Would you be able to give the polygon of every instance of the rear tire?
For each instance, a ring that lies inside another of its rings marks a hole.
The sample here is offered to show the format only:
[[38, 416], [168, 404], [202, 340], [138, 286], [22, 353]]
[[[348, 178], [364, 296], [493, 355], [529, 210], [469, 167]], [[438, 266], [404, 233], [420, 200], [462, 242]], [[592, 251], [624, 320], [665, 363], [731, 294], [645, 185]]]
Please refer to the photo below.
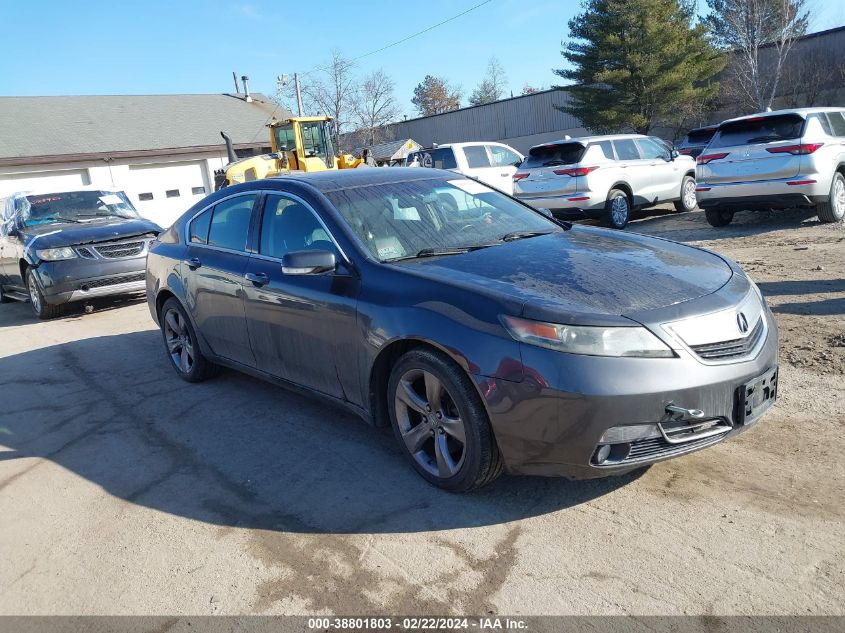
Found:
[[708, 223], [714, 227], [723, 227], [728, 225], [732, 222], [734, 215], [734, 211], [721, 209], [705, 209], [705, 215]]
[[447, 357], [436, 351], [425, 349], [415, 349], [404, 354], [392, 369], [387, 388], [388, 408], [392, 427], [402, 450], [420, 476], [433, 485], [449, 491], [464, 492], [485, 486], [500, 476], [504, 469], [503, 459], [496, 443], [485, 408], [474, 386], [467, 375]]
[[630, 218], [631, 208], [631, 202], [627, 195], [624, 191], [617, 189], [612, 189], [609, 193], [607, 198], [603, 220], [603, 225], [620, 230], [626, 226]]
[[63, 306], [53, 305], [46, 303], [41, 285], [36, 276], [33, 268], [27, 268], [25, 276], [30, 299], [30, 304], [37, 319], [46, 320], [55, 318], [61, 315], [63, 311]]
[[688, 175], [682, 180], [679, 200], [674, 202], [674, 207], [677, 212], [691, 212], [696, 208], [697, 204], [695, 193], [696, 183], [694, 178]]
[[816, 207], [818, 217], [821, 223], [830, 223], [842, 221], [845, 216], [845, 177], [842, 173], [838, 172], [834, 174], [828, 199], [826, 202], [818, 203]]
[[199, 346], [195, 331], [185, 311], [176, 298], [169, 298], [162, 307], [159, 319], [166, 353], [172, 367], [181, 378], [188, 382], [201, 382], [218, 374], [220, 368], [204, 356]]

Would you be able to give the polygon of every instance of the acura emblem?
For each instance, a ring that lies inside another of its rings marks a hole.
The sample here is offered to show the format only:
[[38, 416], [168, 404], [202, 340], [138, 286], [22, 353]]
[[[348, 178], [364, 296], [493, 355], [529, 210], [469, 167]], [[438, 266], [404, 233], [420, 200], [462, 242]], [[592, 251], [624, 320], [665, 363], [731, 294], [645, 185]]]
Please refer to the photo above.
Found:
[[747, 333], [749, 328], [747, 319], [743, 312], [739, 312], [737, 315], [737, 322], [739, 330], [742, 334]]

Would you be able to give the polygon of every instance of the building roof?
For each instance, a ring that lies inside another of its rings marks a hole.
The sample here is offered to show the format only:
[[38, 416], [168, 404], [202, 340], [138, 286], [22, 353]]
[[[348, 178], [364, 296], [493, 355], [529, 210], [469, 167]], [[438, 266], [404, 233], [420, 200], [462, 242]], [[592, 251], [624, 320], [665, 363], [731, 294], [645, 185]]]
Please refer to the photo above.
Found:
[[153, 150], [171, 150], [223, 146], [220, 130], [228, 133], [236, 145], [267, 145], [268, 134], [265, 126], [273, 116], [281, 120], [291, 115], [288, 111], [272, 103], [263, 95], [254, 93], [252, 102], [246, 102], [243, 95], [215, 94], [187, 94], [183, 95], [139, 95], [0, 97], [0, 161], [7, 162], [22, 158], [74, 156], [78, 160], [85, 156], [145, 154]]

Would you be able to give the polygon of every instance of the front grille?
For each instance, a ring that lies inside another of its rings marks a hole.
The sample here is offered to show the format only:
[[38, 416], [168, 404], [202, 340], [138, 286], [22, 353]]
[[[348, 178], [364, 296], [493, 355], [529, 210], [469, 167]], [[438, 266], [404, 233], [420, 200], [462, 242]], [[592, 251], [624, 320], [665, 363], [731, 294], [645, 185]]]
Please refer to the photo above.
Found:
[[110, 243], [98, 244], [93, 247], [99, 255], [105, 258], [121, 258], [137, 256], [143, 252], [144, 248], [144, 241], [133, 241], [131, 242]]
[[723, 439], [726, 434], [724, 433], [719, 435], [703, 438], [679, 444], [672, 444], [666, 441], [662, 436], [640, 440], [632, 442], [629, 455], [622, 463], [634, 462], [668, 457], [684, 453], [716, 443]]
[[722, 360], [746, 356], [750, 353], [760, 340], [764, 330], [764, 318], [761, 316], [749, 335], [744, 338], [725, 341], [714, 343], [690, 346], [692, 350], [702, 358], [709, 360]]
[[145, 281], [145, 272], [137, 273], [101, 279], [87, 282], [80, 284], [79, 289], [84, 292], [96, 288], [134, 282]]
[[90, 248], [84, 247], [77, 247], [76, 249], [78, 253], [81, 257], [86, 258], [92, 259], [95, 257]]

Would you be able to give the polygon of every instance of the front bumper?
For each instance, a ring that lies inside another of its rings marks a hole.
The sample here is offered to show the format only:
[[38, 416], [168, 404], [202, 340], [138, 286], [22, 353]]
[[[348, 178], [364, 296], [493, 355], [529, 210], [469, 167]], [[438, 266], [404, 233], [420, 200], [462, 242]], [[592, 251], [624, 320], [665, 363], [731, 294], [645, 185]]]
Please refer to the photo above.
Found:
[[[827, 200], [831, 183], [818, 181], [818, 175], [801, 175], [787, 179], [751, 182], [729, 183], [714, 183], [700, 182], [697, 187], [696, 196], [699, 207], [703, 209], [729, 209], [736, 210], [781, 209], [814, 206], [818, 203]], [[803, 182], [809, 180], [817, 180], [811, 184], [789, 185], [788, 182]]]
[[[583, 479], [624, 473], [643, 466], [705, 448], [744, 431], [758, 419], [742, 420], [739, 411], [740, 389], [751, 380], [776, 369], [778, 345], [777, 327], [770, 310], [764, 309], [768, 327], [765, 341], [755, 357], [748, 360], [716, 364], [703, 362], [689, 350], [676, 349], [677, 359], [605, 358], [565, 354], [521, 344], [525, 379], [518, 383], [487, 377], [476, 377], [478, 388], [485, 400], [495, 435], [509, 472]], [[702, 410], [707, 418], [722, 418], [731, 428], [729, 432], [680, 444], [669, 444], [661, 438], [644, 439], [632, 453], [635, 458], [616, 464], [598, 466], [594, 462], [594, 456], [604, 434], [611, 428], [642, 425], [651, 428], [666, 417], [666, 407], [671, 404], [685, 408]]]
[[41, 262], [34, 270], [41, 284], [45, 302], [52, 305], [57, 305], [100, 297], [143, 293], [146, 287], [145, 282], [146, 255], [139, 257], [110, 260], [90, 260], [82, 258], [51, 262]]

